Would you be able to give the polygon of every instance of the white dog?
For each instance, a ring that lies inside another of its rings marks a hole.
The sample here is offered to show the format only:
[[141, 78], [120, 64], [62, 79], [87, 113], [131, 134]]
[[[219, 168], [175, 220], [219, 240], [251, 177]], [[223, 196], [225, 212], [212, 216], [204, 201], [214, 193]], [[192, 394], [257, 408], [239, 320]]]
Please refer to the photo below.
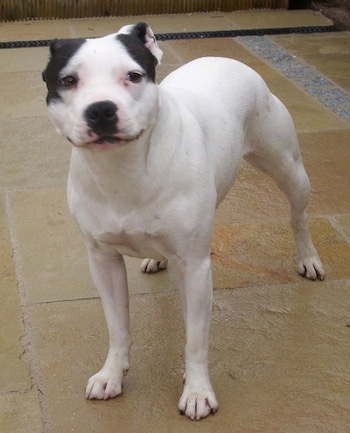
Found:
[[172, 73], [158, 86], [155, 82], [155, 67], [163, 55], [151, 30], [145, 23], [123, 27], [118, 33], [97, 39], [57, 40], [51, 44], [51, 58], [43, 75], [48, 89], [47, 102], [50, 117], [57, 128], [73, 145], [68, 185], [68, 200], [70, 209], [81, 229], [87, 245], [91, 275], [101, 297], [109, 333], [109, 349], [107, 358], [101, 370], [89, 379], [85, 395], [91, 399], [107, 399], [115, 397], [122, 392], [123, 378], [129, 368], [130, 341], [127, 281], [123, 254], [143, 258], [142, 271], [155, 272], [166, 267], [168, 261], [177, 269], [186, 327], [185, 386], [178, 406], [181, 413], [197, 421], [217, 411], [218, 403], [210, 381], [208, 369], [208, 338], [212, 299], [210, 250], [215, 209], [231, 188], [243, 158], [272, 176], [289, 201], [291, 221], [296, 243], [299, 273], [309, 279], [324, 279], [324, 269], [311, 239], [304, 210], [308, 202], [310, 187], [300, 153], [294, 125], [286, 108], [268, 89], [261, 77], [250, 68], [235, 60], [224, 58], [203, 58], [190, 62]]

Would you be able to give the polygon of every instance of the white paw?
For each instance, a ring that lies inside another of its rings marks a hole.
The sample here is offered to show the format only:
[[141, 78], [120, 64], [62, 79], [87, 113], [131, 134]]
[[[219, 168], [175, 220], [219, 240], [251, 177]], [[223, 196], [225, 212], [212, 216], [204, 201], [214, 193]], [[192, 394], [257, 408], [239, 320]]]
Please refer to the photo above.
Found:
[[142, 261], [141, 267], [141, 271], [145, 273], [155, 273], [160, 271], [167, 268], [167, 261], [158, 261], [153, 259], [147, 258]]
[[202, 390], [197, 392], [191, 389], [186, 390], [186, 385], [184, 391], [180, 399], [178, 407], [181, 415], [185, 415], [193, 420], [199, 420], [206, 417], [211, 414], [214, 414], [218, 409], [218, 403], [214, 392], [212, 389]]
[[96, 374], [89, 379], [86, 389], [86, 398], [88, 399], [107, 400], [116, 397], [122, 393], [123, 381], [123, 375], [113, 374], [108, 374], [102, 370]]
[[308, 279], [313, 280], [324, 280], [325, 276], [325, 272], [322, 263], [317, 254], [310, 256], [306, 257], [298, 262], [298, 273], [302, 276]]

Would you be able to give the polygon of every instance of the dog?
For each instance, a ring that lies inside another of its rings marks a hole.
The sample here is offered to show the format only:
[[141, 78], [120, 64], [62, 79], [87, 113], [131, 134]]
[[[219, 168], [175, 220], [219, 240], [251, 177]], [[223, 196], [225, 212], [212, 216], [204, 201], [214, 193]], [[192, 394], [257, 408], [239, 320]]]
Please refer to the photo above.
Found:
[[103, 305], [109, 334], [109, 349], [104, 367], [89, 379], [86, 390], [87, 399], [107, 399], [116, 397], [122, 392], [123, 380], [129, 368], [130, 337], [127, 280], [123, 255], [143, 258], [142, 271], [151, 273], [166, 268], [168, 263], [177, 271], [186, 331], [184, 390], [178, 405], [179, 412], [197, 421], [217, 411], [218, 404], [208, 371], [208, 338], [212, 299], [212, 285], [210, 251], [215, 210], [231, 188], [243, 158], [271, 176], [289, 200], [291, 224], [295, 236], [299, 274], [311, 280], [324, 279], [324, 269], [310, 236], [305, 210], [310, 194], [310, 183], [303, 164], [293, 121], [285, 106], [269, 90], [260, 75], [247, 66], [233, 59], [209, 57], [197, 59], [172, 72], [158, 86], [155, 81], [155, 70], [163, 56], [151, 29], [145, 22], [123, 27], [118, 33], [95, 39], [55, 40], [50, 45], [51, 56], [43, 75], [47, 88], [47, 103], [49, 116], [59, 132], [73, 145], [68, 182], [68, 205], [81, 230], [87, 246], [90, 271]]

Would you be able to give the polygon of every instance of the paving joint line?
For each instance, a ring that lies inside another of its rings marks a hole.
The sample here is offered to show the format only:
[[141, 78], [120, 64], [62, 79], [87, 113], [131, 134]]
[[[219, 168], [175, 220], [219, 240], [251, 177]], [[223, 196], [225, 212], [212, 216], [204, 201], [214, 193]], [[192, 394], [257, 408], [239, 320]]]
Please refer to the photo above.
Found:
[[346, 231], [343, 227], [337, 220], [335, 216], [329, 216], [328, 219], [330, 223], [333, 228], [346, 242], [346, 243], [350, 245], [350, 237]]
[[30, 389], [37, 393], [38, 402], [41, 414], [42, 429], [43, 433], [51, 433], [52, 429], [49, 414], [47, 402], [43, 391], [44, 387], [40, 363], [36, 348], [36, 336], [33, 327], [33, 316], [32, 311], [33, 307], [28, 300], [28, 294], [25, 287], [24, 276], [23, 261], [21, 255], [15, 226], [13, 209], [11, 204], [10, 191], [5, 191], [5, 206], [8, 229], [11, 243], [17, 283], [17, 290], [19, 298], [19, 302], [24, 332], [20, 339], [23, 350], [20, 356], [28, 365], [31, 383]]
[[237, 36], [236, 40], [264, 60], [282, 74], [296, 83], [311, 96], [319, 102], [334, 114], [346, 122], [350, 122], [350, 94], [336, 84], [328, 78], [308, 64], [298, 60], [293, 55], [266, 36]]

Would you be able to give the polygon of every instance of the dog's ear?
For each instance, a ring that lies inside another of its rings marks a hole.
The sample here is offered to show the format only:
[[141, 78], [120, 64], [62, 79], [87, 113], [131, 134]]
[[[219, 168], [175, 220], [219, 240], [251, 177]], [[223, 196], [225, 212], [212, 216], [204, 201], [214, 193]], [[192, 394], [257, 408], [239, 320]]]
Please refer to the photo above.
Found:
[[[57, 50], [58, 48], [64, 45], [63, 40], [57, 39], [53, 39], [55, 40], [52, 40], [49, 46], [50, 50], [51, 58]], [[44, 82], [46, 82], [47, 68], [42, 72], [42, 78]]]
[[163, 55], [162, 51], [157, 44], [155, 36], [150, 26], [144, 22], [140, 22], [135, 25], [128, 25], [121, 28], [118, 34], [122, 33], [123, 34], [129, 34], [135, 36], [143, 42], [146, 48], [150, 51], [157, 61], [158, 64], [160, 64]]
[[[67, 39], [55, 39], [51, 41], [50, 45], [50, 49], [51, 59], [57, 50], [68, 43], [69, 40]], [[45, 69], [42, 73], [42, 80], [46, 82], [47, 69]]]
[[58, 49], [67, 44], [69, 40], [67, 39], [54, 39], [50, 44], [50, 51], [52, 57]]

